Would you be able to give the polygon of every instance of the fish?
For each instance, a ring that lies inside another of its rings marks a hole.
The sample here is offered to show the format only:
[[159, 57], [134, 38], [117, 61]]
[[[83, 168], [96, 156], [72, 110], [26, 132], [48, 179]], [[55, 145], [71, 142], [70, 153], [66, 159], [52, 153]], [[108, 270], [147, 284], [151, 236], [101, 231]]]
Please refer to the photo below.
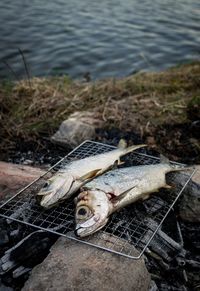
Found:
[[188, 168], [172, 164], [165, 161], [157, 164], [149, 165], [143, 165], [121, 168], [112, 170], [84, 185], [80, 194], [75, 199], [75, 203], [76, 207], [75, 212], [75, 222], [76, 220], [75, 235], [78, 237], [84, 237], [94, 233], [104, 227], [107, 223], [111, 214], [130, 204], [131, 204], [139, 200], [143, 200], [148, 199], [151, 194], [159, 191], [160, 188], [166, 188], [171, 189], [171, 186], [166, 183], [166, 174], [169, 172], [187, 170]]
[[64, 168], [60, 170], [54, 175], [48, 179], [40, 191], [36, 195], [36, 199], [42, 207], [47, 209], [52, 207], [56, 205], [64, 200], [68, 199], [76, 192], [86, 183], [98, 176], [118, 165], [122, 164], [120, 158], [125, 155], [135, 150], [146, 146], [145, 144], [135, 145], [128, 147], [127, 146], [124, 140], [121, 140], [117, 148], [108, 152], [91, 156], [81, 159], [72, 161], [67, 164]]

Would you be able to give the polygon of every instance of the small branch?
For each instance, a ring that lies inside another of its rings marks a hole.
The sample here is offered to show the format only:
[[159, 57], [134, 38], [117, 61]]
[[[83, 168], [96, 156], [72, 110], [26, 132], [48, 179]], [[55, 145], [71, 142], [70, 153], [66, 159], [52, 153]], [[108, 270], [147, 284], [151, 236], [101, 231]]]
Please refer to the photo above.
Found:
[[18, 81], [19, 81], [19, 79], [17, 75], [10, 65], [8, 64], [6, 60], [2, 60], [2, 62], [9, 70]]
[[23, 61], [26, 73], [28, 82], [29, 83], [29, 87], [32, 88], [31, 81], [30, 82], [31, 77], [30, 79], [30, 74], [28, 68], [27, 63], [25, 59], [23, 51], [19, 48], [18, 49], [20, 54], [21, 54]]

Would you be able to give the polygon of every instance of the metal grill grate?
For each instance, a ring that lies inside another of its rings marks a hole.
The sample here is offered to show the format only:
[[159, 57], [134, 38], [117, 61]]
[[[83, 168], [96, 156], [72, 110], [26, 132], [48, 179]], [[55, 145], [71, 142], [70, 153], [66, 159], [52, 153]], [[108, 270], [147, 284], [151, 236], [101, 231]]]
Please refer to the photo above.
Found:
[[[35, 200], [35, 195], [39, 190], [45, 181], [45, 179], [50, 171], [56, 171], [73, 159], [78, 159], [112, 150], [115, 147], [95, 142], [86, 141], [48, 170], [45, 174], [23, 189], [14, 196], [0, 206], [0, 216], [12, 220], [57, 234], [75, 240], [112, 252], [134, 259], [140, 258], [163, 222], [169, 212], [182, 192], [194, 173], [192, 173], [184, 187], [176, 186], [175, 190], [161, 190], [158, 195], [154, 196], [142, 203], [140, 202], [131, 205], [112, 215], [108, 223], [101, 232], [94, 234], [92, 242], [90, 237], [83, 239], [77, 239], [73, 233], [74, 227], [74, 204], [72, 199], [63, 203], [59, 206], [46, 211], [38, 205]], [[145, 154], [135, 152], [128, 155], [125, 160], [127, 165], [131, 165], [152, 164], [159, 163], [159, 159]], [[135, 254], [134, 248], [128, 248], [129, 243], [139, 249], [139, 254]], [[173, 175], [171, 175], [170, 180], [173, 184]], [[108, 232], [112, 239], [108, 240]], [[102, 233], [106, 235], [106, 240]], [[116, 246], [120, 240], [120, 245]]]

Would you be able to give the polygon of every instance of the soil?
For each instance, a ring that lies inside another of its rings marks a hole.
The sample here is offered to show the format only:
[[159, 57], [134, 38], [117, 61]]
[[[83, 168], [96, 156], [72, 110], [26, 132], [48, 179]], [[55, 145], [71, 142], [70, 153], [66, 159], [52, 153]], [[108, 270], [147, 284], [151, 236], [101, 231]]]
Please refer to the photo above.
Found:
[[[121, 138], [125, 139], [128, 144], [133, 144], [148, 143], [148, 154], [158, 156], [162, 153], [171, 160], [188, 164], [200, 164], [200, 148], [199, 144], [200, 136], [200, 122], [196, 124], [191, 122], [192, 123], [174, 124], [168, 124], [159, 126], [150, 134], [141, 135], [140, 133], [131, 131], [123, 131], [117, 128], [105, 128], [96, 130], [96, 141], [110, 144], [116, 146]], [[42, 165], [46, 166], [54, 164], [73, 149], [69, 146], [63, 146], [54, 144], [48, 139], [41, 137], [34, 141], [27, 141], [18, 138], [11, 148], [4, 149], [1, 154], [0, 160], [4, 161], [22, 164], [28, 164], [41, 166]]]

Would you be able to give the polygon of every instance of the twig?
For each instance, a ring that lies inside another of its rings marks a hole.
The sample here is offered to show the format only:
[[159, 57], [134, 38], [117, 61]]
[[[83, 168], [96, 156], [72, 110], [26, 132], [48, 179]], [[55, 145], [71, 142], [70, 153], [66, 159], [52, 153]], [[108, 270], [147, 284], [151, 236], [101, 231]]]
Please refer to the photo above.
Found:
[[104, 107], [102, 115], [102, 119], [105, 121], [107, 121], [106, 117], [105, 116], [106, 110], [109, 103], [111, 99], [111, 97], [109, 96], [104, 106]]
[[18, 81], [19, 81], [19, 79], [17, 75], [10, 65], [8, 64], [6, 60], [2, 60], [2, 62], [9, 70]]
[[30, 79], [30, 74], [28, 68], [27, 63], [25, 59], [23, 51], [19, 48], [18, 49], [20, 54], [21, 54], [23, 61], [26, 73], [28, 82], [29, 83], [29, 87], [32, 88], [31, 82]]

